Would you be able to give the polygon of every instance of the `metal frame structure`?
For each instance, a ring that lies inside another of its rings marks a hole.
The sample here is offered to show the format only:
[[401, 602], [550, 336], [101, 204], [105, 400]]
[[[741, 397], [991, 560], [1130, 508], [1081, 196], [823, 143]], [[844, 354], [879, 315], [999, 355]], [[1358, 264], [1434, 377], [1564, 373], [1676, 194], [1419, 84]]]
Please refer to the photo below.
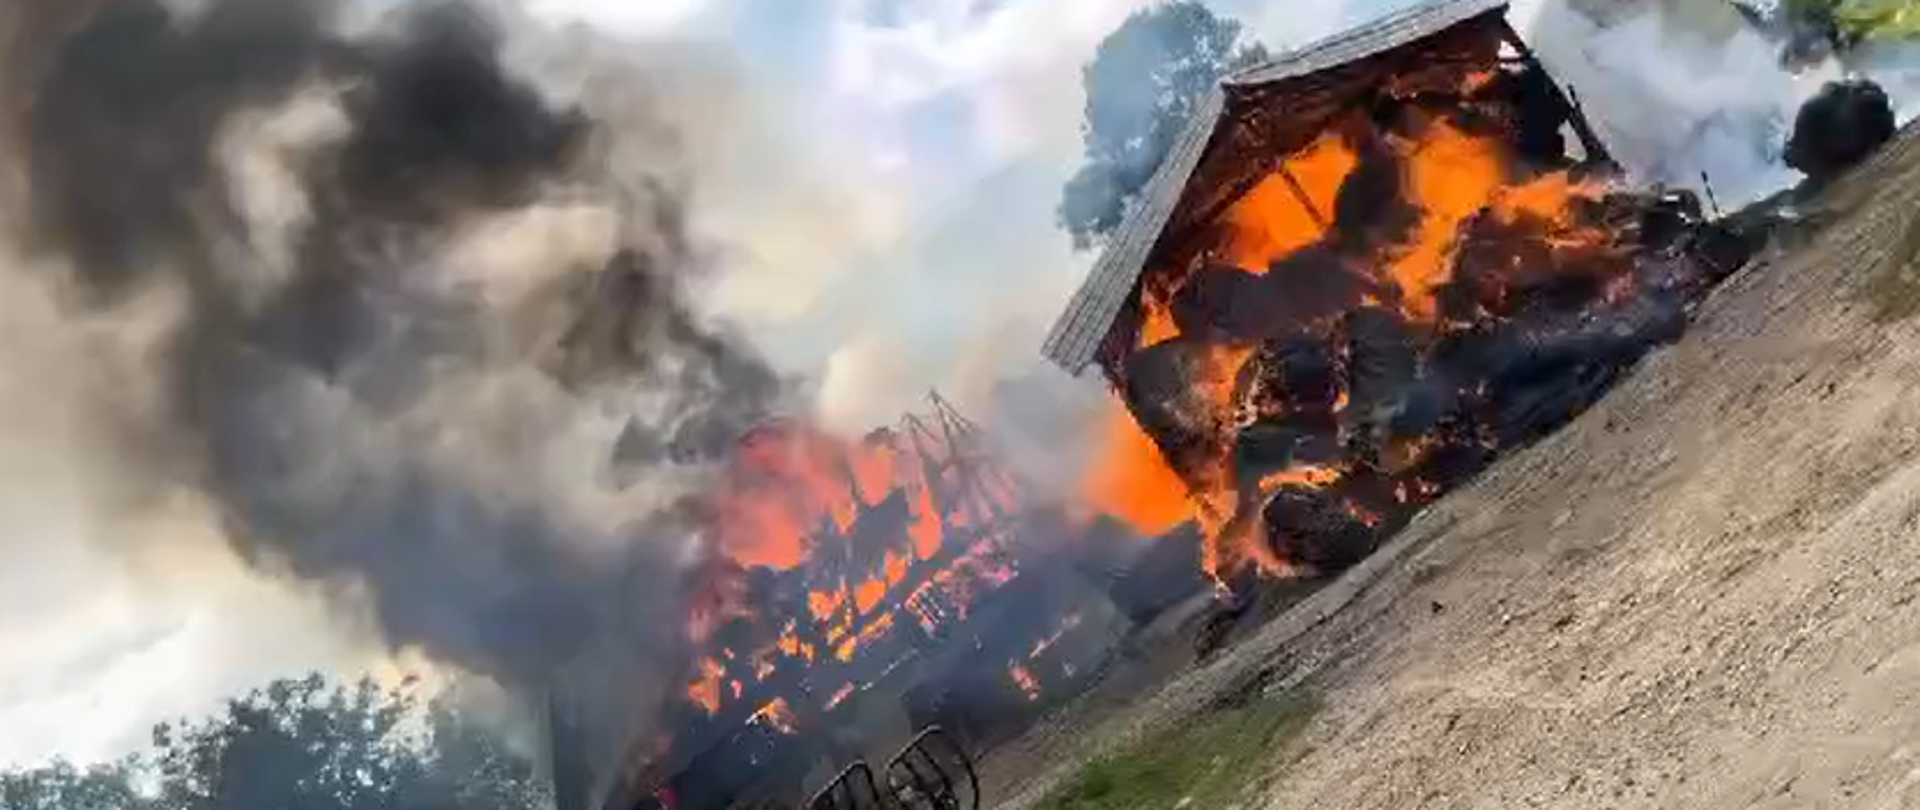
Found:
[[[981, 797], [976, 766], [964, 748], [939, 726], [931, 726], [921, 731], [890, 760], [885, 768], [886, 784], [883, 791], [872, 769], [864, 760], [849, 765], [831, 782], [813, 795], [805, 805], [805, 810], [980, 810]], [[931, 743], [938, 742], [938, 754]]]

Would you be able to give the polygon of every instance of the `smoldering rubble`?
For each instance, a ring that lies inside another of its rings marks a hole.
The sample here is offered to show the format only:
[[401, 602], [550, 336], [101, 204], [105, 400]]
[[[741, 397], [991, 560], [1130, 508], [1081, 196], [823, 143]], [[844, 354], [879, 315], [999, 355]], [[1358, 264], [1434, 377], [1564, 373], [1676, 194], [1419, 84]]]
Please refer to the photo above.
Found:
[[[781, 405], [788, 386], [741, 339], [696, 311], [691, 292], [713, 264], [687, 228], [697, 182], [676, 149], [674, 109], [657, 98], [618, 99], [619, 120], [597, 116], [594, 98], [559, 104], [504, 62], [499, 12], [453, 3], [407, 6], [356, 34], [336, 0], [218, 0], [178, 11], [158, 0], [26, 0], [0, 12], [0, 70], [5, 72], [4, 172], [22, 177], [10, 240], [24, 258], [5, 272], [49, 274], [74, 307], [104, 318], [153, 298], [178, 302], [178, 314], [148, 369], [165, 395], [157, 420], [166, 441], [118, 448], [155, 471], [156, 486], [183, 486], [212, 502], [234, 551], [260, 570], [319, 587], [344, 608], [369, 614], [387, 641], [514, 687], [531, 687], [588, 647], [617, 639], [629, 661], [667, 660], [682, 638], [677, 613], [703, 559], [692, 490], [733, 435]], [[486, 237], [517, 230], [513, 257], [484, 249]], [[644, 692], [650, 673], [636, 671], [622, 687]]]

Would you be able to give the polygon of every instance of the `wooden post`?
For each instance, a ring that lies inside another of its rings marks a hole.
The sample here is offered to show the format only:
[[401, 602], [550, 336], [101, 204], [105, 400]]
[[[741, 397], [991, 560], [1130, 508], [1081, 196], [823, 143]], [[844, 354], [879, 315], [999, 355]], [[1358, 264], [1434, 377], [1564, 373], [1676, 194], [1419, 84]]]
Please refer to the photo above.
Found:
[[1282, 176], [1290, 190], [1307, 214], [1315, 223], [1323, 234], [1331, 231], [1331, 221], [1326, 215], [1318, 210], [1304, 187], [1288, 169], [1283, 158], [1276, 163], [1276, 172]]
[[1545, 68], [1536, 55], [1503, 16], [1499, 22], [1501, 39], [1514, 49], [1528, 69], [1537, 70], [1549, 78], [1549, 83], [1570, 111], [1569, 121], [1586, 154], [1588, 163], [1618, 169], [1618, 164], [1592, 128], [1576, 95], [1570, 87], [1562, 87]]

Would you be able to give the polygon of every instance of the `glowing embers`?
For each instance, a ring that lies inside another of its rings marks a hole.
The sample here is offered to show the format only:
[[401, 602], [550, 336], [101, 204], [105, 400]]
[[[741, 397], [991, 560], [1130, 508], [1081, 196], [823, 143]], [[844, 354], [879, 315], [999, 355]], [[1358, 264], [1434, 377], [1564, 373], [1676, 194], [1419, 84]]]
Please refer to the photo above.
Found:
[[791, 735], [797, 732], [797, 719], [790, 705], [782, 698], [777, 698], [763, 706], [752, 715], [750, 722], [757, 723], [782, 734]]
[[1036, 701], [1042, 696], [1041, 685], [1038, 679], [1034, 674], [1024, 663], [1014, 662], [1009, 665], [1007, 670], [1008, 676], [1011, 681], [1029, 701]]
[[1060, 627], [1050, 635], [1035, 642], [1028, 655], [1028, 660], [1035, 660], [1039, 658], [1061, 641], [1068, 633], [1078, 628], [1083, 623], [1083, 616], [1079, 613], [1073, 613], [1063, 620]]
[[722, 681], [725, 675], [725, 669], [719, 661], [710, 658], [699, 661], [699, 676], [687, 687], [687, 697], [694, 704], [711, 713], [717, 711], [721, 702]]

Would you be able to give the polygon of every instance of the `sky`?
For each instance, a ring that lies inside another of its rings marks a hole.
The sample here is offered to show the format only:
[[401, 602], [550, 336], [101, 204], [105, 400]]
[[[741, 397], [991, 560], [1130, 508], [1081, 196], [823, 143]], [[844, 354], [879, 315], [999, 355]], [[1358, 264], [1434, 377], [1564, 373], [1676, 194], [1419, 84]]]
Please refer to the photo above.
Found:
[[[1088, 265], [1053, 227], [1053, 210], [1061, 182], [1075, 169], [1079, 150], [1079, 68], [1102, 38], [1143, 0], [523, 0], [526, 8], [553, 25], [583, 24], [636, 42], [664, 38], [709, 42], [733, 60], [781, 130], [764, 137], [735, 180], [763, 181], [769, 194], [729, 195], [744, 202], [725, 211], [748, 231], [712, 306], [745, 325], [784, 365], [818, 379], [821, 408], [846, 428], [892, 417], [934, 385], [976, 394], [997, 370], [1034, 361], [1042, 329]], [[32, 764], [58, 757], [95, 762], [140, 748], [153, 722], [210, 711], [223, 698], [277, 677], [317, 670], [348, 673], [392, 665], [315, 595], [257, 577], [209, 543], [189, 543], [194, 559], [143, 560], [102, 554], [97, 538], [130, 528], [97, 524], [78, 470], [60, 469], [57, 459], [83, 455], [37, 444], [60, 432], [59, 413], [39, 413], [48, 428], [0, 435], [0, 458], [42, 458], [45, 491], [1, 494], [0, 589], [0, 766]], [[1247, 20], [1270, 45], [1296, 44], [1331, 32], [1360, 4], [1335, 0], [1223, 0], [1219, 8]], [[176, 527], [144, 526], [141, 531], [194, 531], [205, 523], [184, 515]], [[31, 392], [0, 390], [0, 400], [29, 400]]]
[[[1072, 252], [1052, 217], [1061, 184], [1076, 168], [1079, 156], [1080, 70], [1101, 38], [1147, 0], [524, 0], [527, 8], [553, 25], [586, 25], [638, 43], [663, 38], [709, 42], [736, 64], [778, 128], [751, 134], [755, 146], [723, 181], [734, 186], [711, 228], [740, 235], [710, 306], [739, 322], [782, 364], [817, 380], [819, 406], [834, 423], [853, 429], [889, 420], [935, 385], [965, 403], [984, 394], [996, 377], [1035, 364], [1043, 332], [1092, 259]], [[0, 546], [0, 766], [39, 763], [56, 756], [89, 762], [135, 750], [153, 722], [212, 709], [220, 698], [277, 676], [398, 666], [360, 641], [353, 622], [323, 609], [317, 596], [263, 581], [220, 553], [156, 562], [96, 555], [89, 538], [129, 527], [96, 525], [80, 488], [61, 483], [79, 474], [48, 461], [46, 492], [0, 494], [0, 536], [27, 539]], [[1275, 50], [1301, 45], [1401, 4], [1401, 0], [1214, 0], [1215, 9], [1245, 21], [1253, 34]], [[28, 435], [0, 435], [0, 461], [23, 457]], [[180, 527], [205, 525], [182, 503]], [[0, 406], [29, 394], [0, 388]], [[58, 449], [36, 448], [35, 458], [59, 459]], [[60, 413], [38, 414], [56, 427]]]

